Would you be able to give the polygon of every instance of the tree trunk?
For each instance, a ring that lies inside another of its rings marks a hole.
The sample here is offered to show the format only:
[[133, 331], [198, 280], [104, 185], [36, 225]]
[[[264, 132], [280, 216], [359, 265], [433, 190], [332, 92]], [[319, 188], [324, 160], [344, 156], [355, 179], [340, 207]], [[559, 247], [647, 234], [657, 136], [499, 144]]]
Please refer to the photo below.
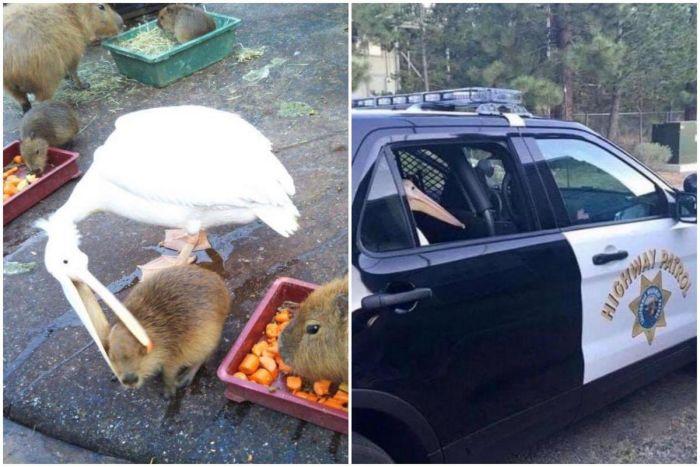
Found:
[[419, 5], [420, 13], [420, 24], [421, 32], [420, 36], [422, 60], [423, 78], [424, 83], [425, 91], [430, 91], [430, 87], [428, 74], [428, 70], [427, 57], [425, 35], [426, 35], [425, 28], [424, 13], [424, 9], [423, 5]]
[[619, 114], [620, 110], [621, 98], [622, 94], [620, 90], [616, 85], [612, 93], [612, 99], [610, 111], [610, 117], [607, 138], [616, 143], [619, 136]]
[[566, 120], [573, 120], [574, 104], [573, 96], [574, 76], [573, 71], [566, 61], [566, 57], [570, 48], [572, 36], [571, 26], [567, 14], [568, 4], [552, 4], [551, 13], [551, 22], [555, 35], [555, 40], [561, 62], [560, 73], [563, 96], [563, 101], [561, 105], [556, 107], [554, 111], [557, 117]]
[[[697, 120], [697, 99], [695, 102], [689, 103], [684, 106], [684, 121], [693, 121]], [[686, 92], [691, 94], [696, 95], [697, 81], [692, 81], [694, 82], [687, 83], [685, 88]]]

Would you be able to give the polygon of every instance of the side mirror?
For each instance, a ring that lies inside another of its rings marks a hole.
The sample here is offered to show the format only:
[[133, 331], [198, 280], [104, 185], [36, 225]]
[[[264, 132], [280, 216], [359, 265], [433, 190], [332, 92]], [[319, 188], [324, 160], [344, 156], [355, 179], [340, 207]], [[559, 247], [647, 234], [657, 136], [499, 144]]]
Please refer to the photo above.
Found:
[[676, 217], [680, 222], [691, 223], [697, 223], [697, 198], [695, 193], [679, 192], [676, 195]]
[[692, 173], [685, 178], [683, 184], [683, 191], [689, 193], [693, 193], [697, 194], [697, 173]]

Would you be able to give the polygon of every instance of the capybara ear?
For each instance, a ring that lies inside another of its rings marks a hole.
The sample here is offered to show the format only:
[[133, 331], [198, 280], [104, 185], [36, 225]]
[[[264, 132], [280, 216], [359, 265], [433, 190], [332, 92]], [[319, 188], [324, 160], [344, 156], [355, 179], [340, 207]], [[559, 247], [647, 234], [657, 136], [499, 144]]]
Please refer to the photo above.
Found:
[[333, 305], [336, 310], [341, 316], [345, 316], [348, 312], [348, 294], [342, 293], [337, 295], [334, 299]]

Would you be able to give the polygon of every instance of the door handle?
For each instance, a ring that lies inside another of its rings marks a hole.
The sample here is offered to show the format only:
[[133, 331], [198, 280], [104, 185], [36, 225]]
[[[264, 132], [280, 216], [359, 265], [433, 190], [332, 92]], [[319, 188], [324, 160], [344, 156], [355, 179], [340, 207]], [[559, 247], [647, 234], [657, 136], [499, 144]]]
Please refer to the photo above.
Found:
[[602, 265], [610, 262], [620, 260], [628, 257], [628, 252], [624, 250], [620, 250], [613, 253], [602, 253], [594, 255], [592, 259], [594, 265]]
[[361, 302], [362, 308], [366, 310], [384, 308], [414, 302], [432, 297], [432, 290], [429, 288], [416, 288], [410, 291], [395, 293], [386, 293], [374, 294], [363, 298]]

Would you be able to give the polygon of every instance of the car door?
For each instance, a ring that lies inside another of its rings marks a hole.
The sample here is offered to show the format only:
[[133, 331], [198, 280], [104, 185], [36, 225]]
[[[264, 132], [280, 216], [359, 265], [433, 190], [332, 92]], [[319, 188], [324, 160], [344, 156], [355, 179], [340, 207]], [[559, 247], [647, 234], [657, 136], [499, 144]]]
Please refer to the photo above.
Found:
[[[478, 135], [468, 134], [474, 129], [453, 130], [441, 138], [490, 137], [506, 143], [528, 208], [523, 214], [534, 221], [531, 231], [420, 247], [410, 229], [412, 224], [391, 145], [385, 145], [360, 183], [353, 202], [353, 286], [375, 295], [363, 298], [362, 307], [353, 314], [353, 389], [364, 388], [389, 393], [411, 404], [428, 420], [442, 445], [446, 461], [458, 461], [479, 450], [498, 442], [499, 437], [526, 432], [543, 423], [553, 428], [571, 420], [579, 403], [575, 389], [581, 385], [583, 366], [581, 347], [580, 277], [574, 253], [563, 235], [555, 229], [542, 204], [544, 215], [535, 215], [535, 203], [543, 194], [529, 191], [527, 177], [539, 177], [530, 167], [532, 159], [514, 129], [479, 129]], [[553, 410], [541, 410], [529, 417], [512, 417], [542, 403]], [[418, 128], [412, 139], [426, 138]]]
[[646, 358], [696, 337], [696, 294], [694, 284], [696, 276], [696, 225], [676, 221], [671, 214], [673, 191], [653, 174], [603, 139], [582, 131], [557, 134], [549, 130], [530, 130], [525, 140], [548, 188], [560, 225], [575, 254], [582, 277], [581, 290], [583, 313], [581, 344], [584, 361], [584, 383], [590, 383]]

